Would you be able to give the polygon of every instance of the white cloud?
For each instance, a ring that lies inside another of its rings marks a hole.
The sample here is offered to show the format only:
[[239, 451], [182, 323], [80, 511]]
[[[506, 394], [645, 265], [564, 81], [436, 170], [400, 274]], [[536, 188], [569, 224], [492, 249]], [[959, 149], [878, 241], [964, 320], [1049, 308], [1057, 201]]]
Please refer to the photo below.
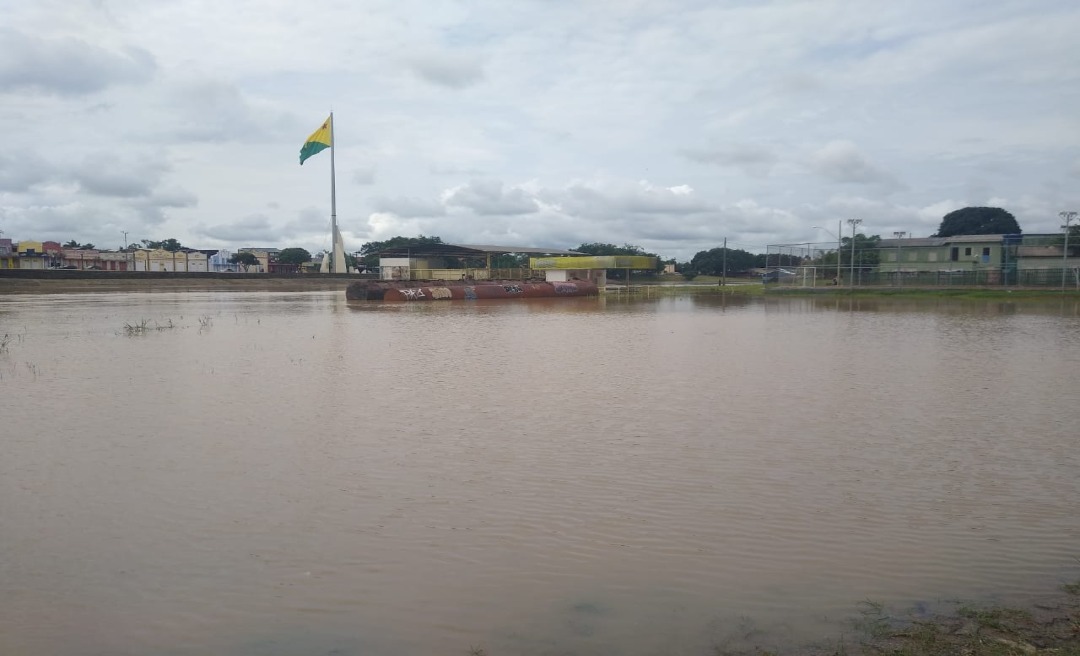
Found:
[[446, 191], [442, 199], [446, 205], [466, 208], [480, 215], [513, 215], [530, 214], [537, 211], [537, 204], [522, 188], [505, 188], [502, 182], [491, 180], [474, 180], [468, 183]]
[[771, 148], [758, 144], [735, 144], [730, 146], [705, 149], [693, 148], [687, 148], [682, 151], [685, 156], [694, 161], [730, 167], [738, 168], [748, 175], [759, 177], [768, 176], [780, 158]]
[[814, 225], [834, 230], [836, 219], [858, 215], [869, 234], [931, 234], [948, 209], [1000, 201], [1028, 231], [1053, 229], [1060, 209], [1080, 208], [1080, 116], [1080, 49], [1071, 44], [1080, 24], [1080, 6], [1066, 0], [1034, 0], [1028, 3], [936, 2], [925, 0], [869, 6], [850, 0], [822, 3], [675, 2], [495, 3], [433, 5], [419, 0], [373, 0], [362, 7], [336, 0], [219, 3], [43, 0], [7, 4], [0, 36], [0, 125], [6, 144], [0, 159], [0, 226], [12, 238], [118, 242], [120, 229], [138, 238], [176, 237], [186, 244], [302, 246], [314, 251], [325, 246], [330, 211], [327, 155], [298, 167], [299, 146], [332, 108], [338, 123], [336, 155], [338, 220], [350, 241], [423, 233], [457, 241], [571, 247], [589, 241], [632, 243], [684, 260], [723, 241], [761, 250], [769, 243], [827, 238]]
[[451, 52], [440, 52], [416, 56], [409, 61], [409, 66], [421, 79], [438, 86], [453, 89], [462, 89], [480, 83], [484, 78], [483, 66], [480, 59], [469, 55]]
[[832, 182], [854, 184], [881, 184], [891, 187], [897, 185], [892, 176], [873, 163], [851, 142], [839, 140], [830, 142], [815, 152], [811, 158], [810, 165], [813, 171]]
[[88, 94], [101, 91], [114, 84], [142, 83], [148, 80], [155, 70], [155, 63], [152, 54], [140, 48], [129, 47], [112, 50], [79, 38], [67, 37], [48, 38], [0, 27], [0, 91], [16, 91], [21, 89], [66, 95]]
[[277, 241], [281, 232], [273, 227], [268, 217], [264, 215], [252, 215], [230, 223], [196, 226], [196, 233], [220, 242], [233, 243], [243, 242], [258, 243]]

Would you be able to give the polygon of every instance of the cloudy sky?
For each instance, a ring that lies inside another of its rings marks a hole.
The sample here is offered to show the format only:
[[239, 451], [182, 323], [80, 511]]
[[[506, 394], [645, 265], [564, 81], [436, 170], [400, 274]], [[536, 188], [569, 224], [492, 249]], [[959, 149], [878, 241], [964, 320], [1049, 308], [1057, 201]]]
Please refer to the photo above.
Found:
[[329, 246], [329, 150], [298, 166], [299, 147], [333, 109], [335, 117], [338, 217], [348, 250], [396, 235], [437, 235], [450, 242], [570, 248], [584, 242], [628, 243], [681, 261], [723, 242], [757, 252], [772, 243], [832, 240], [839, 220], [858, 217], [868, 234], [931, 235], [946, 212], [968, 205], [1002, 206], [1015, 214], [1025, 232], [1057, 231], [1059, 210], [1080, 210], [1080, 4], [1074, 0], [666, 0], [480, 0], [469, 2], [399, 0], [0, 0], [0, 232], [13, 239], [73, 239], [115, 249], [124, 240], [176, 238], [193, 247], [300, 246], [316, 251]]

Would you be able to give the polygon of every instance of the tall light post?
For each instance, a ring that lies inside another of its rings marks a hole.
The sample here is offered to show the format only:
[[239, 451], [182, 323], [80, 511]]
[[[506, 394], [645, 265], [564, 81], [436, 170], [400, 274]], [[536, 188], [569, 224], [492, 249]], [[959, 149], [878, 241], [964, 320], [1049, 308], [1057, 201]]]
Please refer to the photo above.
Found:
[[1065, 289], [1068, 253], [1068, 241], [1071, 222], [1077, 218], [1078, 213], [1075, 211], [1063, 211], [1058, 213], [1064, 222], [1062, 226], [1064, 233], [1063, 260], [1062, 273], [1062, 291], [1064, 292]]
[[907, 231], [893, 231], [894, 237], [898, 240], [897, 249], [897, 274], [898, 286], [902, 286], [902, 247], [901, 240], [907, 235]]
[[855, 235], [857, 226], [862, 223], [862, 219], [853, 218], [846, 221], [852, 227], [852, 232], [851, 253], [852, 251], [850, 266], [850, 275], [849, 286], [854, 286], [855, 249]]
[[836, 284], [839, 286], [841, 270], [841, 261], [842, 239], [840, 235], [842, 234], [842, 222], [838, 220], [838, 230], [836, 234], [831, 233], [829, 230], [819, 226], [812, 226], [813, 228], [825, 231], [832, 236], [837, 239], [838, 246], [837, 253], [837, 263]]

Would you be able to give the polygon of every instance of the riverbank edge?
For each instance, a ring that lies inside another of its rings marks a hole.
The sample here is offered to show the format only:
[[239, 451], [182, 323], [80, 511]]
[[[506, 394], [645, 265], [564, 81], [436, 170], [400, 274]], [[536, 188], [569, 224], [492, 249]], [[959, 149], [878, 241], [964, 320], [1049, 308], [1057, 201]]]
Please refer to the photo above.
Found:
[[921, 298], [1011, 300], [1027, 300], [1080, 299], [1080, 291], [1070, 290], [1066, 291], [1028, 288], [891, 288], [857, 288], [785, 288], [765, 289], [764, 294], [768, 296], [839, 297], [886, 298]]
[[[796, 647], [775, 645], [768, 634], [751, 627], [741, 634], [715, 642], [701, 653], [711, 656], [1020, 656], [1080, 656], [1080, 582], [1062, 585], [1056, 592], [1032, 598], [1022, 605], [1000, 605], [953, 601], [940, 604], [945, 609], [930, 613], [921, 607], [897, 611], [870, 600], [858, 604], [850, 621], [851, 631], [830, 640]], [[472, 656], [500, 656], [481, 645], [470, 645], [466, 652]]]
[[[933, 613], [922, 613], [917, 608], [895, 613], [871, 600], [860, 603], [852, 637], [847, 643], [842, 636], [836, 643], [797, 652], [806, 656], [844, 656], [848, 654], [901, 654], [915, 656], [1031, 656], [1037, 654], [1053, 654], [1059, 656], [1080, 656], [1080, 582], [1061, 585], [1057, 591], [1031, 599], [1022, 605], [980, 604], [958, 601], [949, 602], [950, 609]], [[718, 649], [717, 656], [728, 653]]]
[[[343, 291], [359, 279], [356, 275], [312, 274], [300, 275], [256, 274], [75, 272], [22, 272], [18, 275], [5, 271], [0, 273], [0, 294], [98, 293], [113, 292], [208, 291], [296, 292], [303, 291]], [[617, 283], [607, 285], [605, 293], [611, 295], [643, 295], [721, 294], [739, 296], [838, 298], [955, 299], [960, 300], [1045, 301], [1059, 299], [1080, 300], [1080, 291], [1024, 288], [936, 288], [816, 287], [812, 288], [767, 286], [759, 282], [730, 279], [728, 285], [696, 280], [682, 284], [639, 282], [632, 281], [629, 289]]]

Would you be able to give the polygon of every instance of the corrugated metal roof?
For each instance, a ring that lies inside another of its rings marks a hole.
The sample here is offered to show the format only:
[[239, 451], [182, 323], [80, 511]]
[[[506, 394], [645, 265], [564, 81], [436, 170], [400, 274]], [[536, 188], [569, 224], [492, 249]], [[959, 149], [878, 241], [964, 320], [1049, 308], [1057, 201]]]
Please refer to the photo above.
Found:
[[568, 250], [519, 246], [473, 245], [438, 243], [419, 246], [402, 246], [390, 248], [379, 251], [380, 256], [406, 255], [411, 256], [438, 256], [461, 257], [475, 256], [491, 254], [503, 254], [516, 253], [534, 255], [580, 255], [580, 252]]
[[879, 243], [879, 248], [892, 248], [908, 246], [915, 247], [936, 247], [967, 243], [999, 243], [1003, 242], [1005, 235], [1001, 234], [989, 234], [987, 235], [959, 235], [947, 237], [914, 238], [898, 239], [882, 239]]
[[473, 249], [485, 252], [505, 254], [506, 253], [514, 253], [544, 255], [578, 255], [583, 254], [577, 251], [557, 249], [514, 246], [482, 245], [459, 245], [460, 247]]

